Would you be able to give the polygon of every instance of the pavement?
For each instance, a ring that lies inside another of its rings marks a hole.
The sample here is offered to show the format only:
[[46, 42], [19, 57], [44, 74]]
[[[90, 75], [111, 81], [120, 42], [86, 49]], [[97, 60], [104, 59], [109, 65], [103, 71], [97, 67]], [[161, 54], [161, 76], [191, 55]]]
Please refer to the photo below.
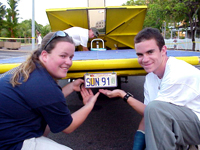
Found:
[[4, 47], [0, 49], [0, 63], [7, 63], [5, 62], [12, 63], [10, 62], [15, 63], [20, 62], [18, 61], [22, 59], [24, 61], [29, 54], [33, 51], [32, 48], [32, 46], [30, 45], [25, 45], [21, 46], [18, 50], [9, 50], [5, 48]]
[[[0, 48], [0, 50], [10, 51], [21, 52], [28, 52], [32, 51], [32, 45], [30, 44], [24, 44], [23, 46], [22, 44], [20, 48], [16, 50], [17, 49], [13, 50], [11, 49], [7, 49], [4, 47]], [[37, 45], [35, 45], [35, 49], [37, 49]]]
[[[69, 134], [61, 133], [63, 132], [57, 133], [50, 133], [48, 137], [52, 139], [57, 142], [67, 146], [75, 150], [132, 150], [134, 135], [138, 127], [138, 125], [142, 117], [126, 103], [120, 98], [114, 98], [110, 99], [105, 96], [100, 94], [94, 108], [84, 123], [77, 129], [73, 132]], [[138, 76], [134, 77], [130, 77], [127, 83], [122, 83], [122, 89], [131, 93], [137, 98], [143, 100], [143, 88], [144, 76]], [[84, 105], [76, 92], [72, 92], [66, 99], [69, 110], [73, 113], [79, 109]], [[61, 87], [67, 84], [68, 80], [63, 80], [58, 83]], [[96, 93], [98, 89], [93, 89], [93, 92]]]

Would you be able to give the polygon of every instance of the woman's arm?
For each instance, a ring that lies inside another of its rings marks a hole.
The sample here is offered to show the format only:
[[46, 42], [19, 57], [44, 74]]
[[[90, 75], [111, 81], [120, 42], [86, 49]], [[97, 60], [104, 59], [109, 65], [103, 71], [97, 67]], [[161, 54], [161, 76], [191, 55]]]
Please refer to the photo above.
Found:
[[62, 88], [62, 91], [65, 97], [66, 97], [74, 91], [78, 91], [76, 92], [80, 91], [80, 85], [84, 83], [84, 80], [80, 79], [78, 79], [74, 81], [70, 83], [69, 83]]
[[81, 108], [72, 114], [73, 121], [72, 121], [71, 125], [64, 130], [62, 131], [65, 133], [70, 133], [72, 132], [80, 126], [86, 119], [92, 110], [94, 106], [98, 96], [99, 96], [100, 93], [98, 92], [94, 95], [91, 89], [87, 89], [83, 86], [81, 89], [81, 94], [83, 98], [83, 102], [85, 105]]

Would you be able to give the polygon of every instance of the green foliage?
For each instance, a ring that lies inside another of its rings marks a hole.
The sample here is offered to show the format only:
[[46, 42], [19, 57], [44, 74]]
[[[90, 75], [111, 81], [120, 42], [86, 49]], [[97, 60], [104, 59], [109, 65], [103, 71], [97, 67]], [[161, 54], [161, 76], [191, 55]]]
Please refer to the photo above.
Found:
[[[149, 1], [143, 0], [129, 0], [122, 6], [127, 5], [147, 5], [148, 7], [146, 16], [144, 22], [144, 26], [142, 27], [151, 27], [158, 28], [160, 31], [163, 30], [163, 26], [164, 22], [166, 23], [165, 30], [166, 28], [165, 37], [168, 38], [171, 36], [170, 29], [171, 26], [178, 28], [180, 24], [180, 22], [182, 23], [182, 27], [186, 29], [189, 25], [191, 27], [192, 31], [192, 40], [194, 40], [194, 30], [192, 29], [196, 29], [198, 24], [199, 27], [200, 25], [200, 11], [200, 0], [147, 0]], [[15, 37], [21, 37], [28, 38], [32, 37], [32, 29], [31, 31], [32, 25], [32, 21], [31, 19], [18, 23], [18, 15], [17, 4], [20, 0], [7, 0], [8, 4], [11, 7], [6, 9], [4, 5], [0, 2], [0, 36]], [[50, 25], [48, 25], [44, 26], [35, 22], [35, 24], [36, 34], [37, 34], [37, 31], [41, 33], [42, 37], [44, 36], [51, 31]], [[38, 36], [37, 35], [35, 35], [36, 38]], [[6, 20], [3, 19], [6, 18]]]
[[159, 29], [161, 31], [164, 19], [164, 17], [162, 5], [155, 3], [151, 4], [149, 4], [147, 12], [144, 23], [144, 28], [147, 27], [151, 27]]
[[147, 5], [146, 0], [131, 0], [127, 1], [127, 2], [122, 4], [122, 6], [126, 6], [139, 5], [146, 5], [146, 3]]
[[144, 22], [143, 28], [147, 27], [151, 27], [158, 28], [160, 31], [162, 28], [163, 23], [164, 19], [164, 15], [163, 8], [164, 3], [168, 0], [151, 0], [147, 2], [146, 0], [131, 0], [127, 1], [124, 5], [123, 3], [123, 6], [128, 5], [147, 5], [148, 7], [146, 16]]
[[200, 26], [200, 15], [200, 0], [148, 0], [147, 4], [146, 1], [142, 0], [128, 0], [124, 5], [142, 5], [146, 4], [148, 7], [146, 16], [144, 22], [144, 28], [147, 27], [152, 27], [157, 28], [161, 31], [163, 28], [163, 24], [165, 21], [166, 25], [166, 32], [169, 36], [169, 30], [170, 30], [168, 26], [170, 23], [171, 27], [176, 28], [180, 27], [180, 23], [184, 23], [182, 25], [183, 28], [187, 28], [189, 25], [191, 31], [192, 41], [194, 41], [194, 33], [197, 28], [197, 25]]
[[[0, 1], [0, 36], [6, 37], [10, 37], [31, 38], [32, 36], [32, 21], [31, 19], [22, 21], [21, 23], [18, 23], [18, 9], [17, 11], [18, 2], [21, 0], [7, 0], [7, 2], [9, 6], [10, 7], [6, 9], [5, 5], [3, 5]], [[42, 26], [44, 25], [38, 24], [35, 20], [35, 28], [36, 30], [35, 35], [36, 33], [35, 37], [37, 37], [37, 32], [40, 32], [43, 38], [47, 33], [51, 32], [51, 28], [50, 25]], [[6, 20], [3, 19], [5, 18]]]
[[195, 50], [195, 33], [194, 35], [196, 28], [197, 30], [197, 22], [200, 18], [199, 13], [200, 15], [200, 1], [198, 0], [172, 0], [170, 1], [169, 1], [168, 5], [165, 6], [165, 11], [167, 12], [166, 19], [174, 21], [174, 26], [177, 27], [179, 26], [178, 22], [183, 22], [182, 27], [188, 28], [187, 27], [189, 26], [190, 28], [191, 36], [193, 43], [193, 48], [191, 49]]
[[3, 20], [6, 14], [6, 6], [4, 5], [0, 2], [0, 36], [2, 36], [2, 31], [5, 26], [5, 20]]
[[7, 0], [7, 2], [9, 5], [11, 7], [6, 9], [7, 13], [6, 18], [6, 24], [5, 28], [7, 29], [7, 36], [10, 37], [15, 38], [17, 35], [18, 27], [17, 29], [18, 23], [18, 17], [16, 17], [20, 14], [18, 14], [17, 5], [18, 7], [17, 3], [20, 1], [18, 0]]
[[50, 32], [51, 32], [51, 28], [49, 24], [44, 26], [43, 25], [41, 32], [42, 37], [43, 37]]
[[29, 20], [25, 20], [20, 23], [19, 22], [18, 29], [19, 29], [18, 32], [18, 37], [25, 38], [31, 38], [32, 36], [32, 31], [31, 27], [32, 29], [31, 23], [32, 25], [32, 21], [30, 18]]
[[[19, 28], [18, 36], [24, 38], [31, 38], [32, 36], [32, 21], [30, 18], [29, 20], [25, 20], [20, 23], [19, 24], [18, 28]], [[42, 38], [44, 36], [51, 31], [50, 25], [42, 26], [44, 25], [38, 24], [35, 20], [35, 27], [36, 31], [35, 33], [35, 37], [37, 37], [37, 34], [40, 33], [41, 33]]]

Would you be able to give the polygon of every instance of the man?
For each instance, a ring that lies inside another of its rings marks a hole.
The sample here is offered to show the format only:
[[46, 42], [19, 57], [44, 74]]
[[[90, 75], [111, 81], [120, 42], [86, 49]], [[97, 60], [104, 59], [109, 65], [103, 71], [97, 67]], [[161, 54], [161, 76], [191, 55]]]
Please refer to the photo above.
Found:
[[200, 144], [200, 120], [199, 122], [200, 114], [200, 70], [189, 64], [181, 60], [175, 59], [177, 58], [167, 56], [167, 49], [163, 38], [158, 29], [146, 28], [138, 33], [138, 34], [135, 38], [135, 48], [139, 63], [145, 70], [148, 73], [145, 80], [144, 89], [144, 104], [136, 99], [130, 94], [118, 89], [113, 91], [105, 90], [101, 89], [100, 92], [110, 97], [121, 97], [140, 114], [144, 116], [139, 126], [139, 129], [136, 133], [134, 140], [134, 145], [133, 150], [144, 149], [144, 142], [146, 142], [146, 150], [167, 150], [185, 149], [189, 145], [196, 145]]
[[38, 43], [38, 49], [40, 47], [42, 40], [41, 33], [38, 33], [38, 39], [37, 37]]
[[84, 52], [85, 51], [89, 51], [87, 47], [89, 37], [90, 38], [98, 37], [99, 35], [99, 33], [97, 29], [93, 27], [89, 29], [90, 30], [84, 28], [78, 27], [72, 27], [70, 28], [69, 28], [63, 31], [65, 32], [70, 36], [71, 36], [75, 44], [75, 46], [77, 46], [81, 45]]
[[173, 42], [174, 46], [174, 50], [176, 50], [177, 46], [177, 38], [175, 36]]

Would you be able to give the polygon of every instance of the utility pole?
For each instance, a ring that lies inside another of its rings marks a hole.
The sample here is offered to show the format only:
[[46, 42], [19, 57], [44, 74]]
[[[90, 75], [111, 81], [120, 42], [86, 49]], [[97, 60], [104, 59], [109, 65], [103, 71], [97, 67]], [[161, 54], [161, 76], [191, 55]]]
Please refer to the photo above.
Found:
[[32, 50], [36, 49], [35, 48], [35, 20], [34, 16], [35, 18], [34, 14], [34, 10], [35, 8], [34, 7], [35, 3], [34, 5], [34, 0], [32, 0]]

